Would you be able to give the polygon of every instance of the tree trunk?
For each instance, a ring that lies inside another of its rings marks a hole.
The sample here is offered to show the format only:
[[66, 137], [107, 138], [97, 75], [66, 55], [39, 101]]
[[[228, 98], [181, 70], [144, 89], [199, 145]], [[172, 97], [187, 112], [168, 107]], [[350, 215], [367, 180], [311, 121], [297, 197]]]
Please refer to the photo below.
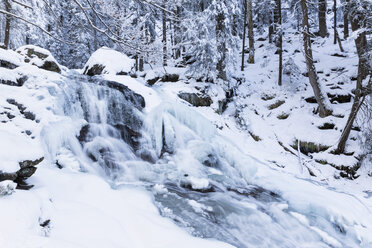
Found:
[[249, 54], [248, 63], [250, 64], [254, 64], [255, 60], [254, 57], [255, 53], [254, 44], [254, 32], [253, 27], [254, 29], [253, 20], [253, 15], [252, 4], [252, 0], [248, 0], [248, 29], [249, 47]]
[[[6, 16], [5, 32], [4, 39], [4, 45], [5, 49], [7, 49], [9, 48], [10, 40], [10, 33], [11, 17], [7, 15]], [[4, 1], [5, 5], [5, 9], [7, 12], [11, 12], [11, 5], [9, 1], [10, 0], [6, 0]]]
[[225, 16], [223, 12], [219, 12], [216, 16], [216, 31], [217, 47], [220, 54], [216, 67], [218, 73], [216, 77], [225, 81], [227, 80], [226, 65], [226, 40], [224, 36], [225, 34], [224, 21], [225, 23]]
[[181, 21], [180, 23], [181, 15], [181, 7], [177, 5], [176, 12], [178, 20], [176, 21], [174, 27], [175, 25], [175, 47], [176, 45], [175, 52], [175, 59], [176, 59], [180, 58], [181, 54], [181, 50], [180, 46], [181, 40]]
[[269, 18], [270, 18], [269, 25], [268, 33], [269, 39], [269, 43], [272, 43], [272, 38], [274, 31], [272, 19], [271, 15]]
[[318, 11], [319, 29], [319, 35], [324, 38], [325, 37], [327, 36], [327, 25], [326, 21], [327, 5], [326, 0], [318, 0]]
[[278, 22], [276, 31], [277, 35], [277, 44], [279, 56], [279, 68], [278, 85], [281, 86], [282, 84], [282, 78], [283, 64], [282, 66], [283, 58], [283, 53], [282, 44], [283, 46], [282, 37], [282, 23], [281, 4], [281, 0], [276, 0], [276, 10], [278, 18], [277, 19]]
[[301, 0], [301, 4], [303, 15], [303, 23], [302, 21], [303, 29], [303, 34], [304, 46], [305, 56], [308, 73], [309, 81], [313, 89], [316, 100], [319, 106], [319, 113], [320, 117], [325, 117], [331, 114], [332, 110], [328, 108], [327, 103], [325, 102], [329, 102], [327, 97], [321, 90], [318, 81], [316, 70], [314, 65], [313, 60], [311, 45], [309, 33], [308, 12], [307, 4], [306, 0]]
[[241, 71], [244, 71], [245, 49], [246, 34], [247, 20], [247, 0], [244, 0], [243, 5], [244, 3], [244, 8], [243, 10], [244, 14], [243, 29], [242, 46], [242, 50], [241, 67]]
[[[166, 11], [164, 10], [162, 10], [162, 31], [163, 35], [162, 39], [163, 47], [163, 66], [167, 66], [167, 35], [166, 18]], [[163, 3], [162, 8], [165, 9], [166, 3], [165, 5], [166, 0], [163, 0]]]
[[349, 0], [346, 0], [344, 4], [343, 13], [344, 11], [344, 39], [346, 40], [349, 36], [349, 26], [348, 28], [349, 24], [348, 15], [349, 4]]
[[352, 31], [355, 32], [359, 30], [364, 30], [359, 33], [357, 38], [355, 39], [355, 43], [358, 55], [359, 60], [358, 67], [358, 74], [355, 93], [354, 100], [351, 111], [340, 139], [337, 148], [336, 153], [344, 153], [345, 149], [346, 143], [350, 134], [352, 127], [361, 105], [364, 99], [362, 92], [363, 88], [362, 83], [365, 78], [370, 74], [370, 80], [369, 85], [371, 82], [371, 69], [369, 66], [369, 61], [366, 55], [368, 51], [367, 44], [366, 33], [365, 29], [367, 24], [365, 16], [366, 11], [362, 6], [358, 6], [358, 3], [354, 2], [349, 11], [352, 10], [350, 13], [350, 20]]
[[334, 44], [338, 43], [337, 42], [337, 0], [334, 0], [333, 13], [334, 11]]

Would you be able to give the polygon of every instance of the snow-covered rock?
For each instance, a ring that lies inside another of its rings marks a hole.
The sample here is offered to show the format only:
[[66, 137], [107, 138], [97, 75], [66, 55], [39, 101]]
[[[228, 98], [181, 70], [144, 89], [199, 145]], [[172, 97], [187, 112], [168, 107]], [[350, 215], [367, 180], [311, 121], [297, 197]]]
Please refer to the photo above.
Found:
[[16, 52], [23, 56], [26, 63], [29, 63], [38, 67], [42, 69], [59, 73], [61, 72], [61, 67], [53, 56], [48, 50], [32, 45], [26, 45], [17, 49]]
[[133, 59], [131, 59], [126, 55], [122, 53], [106, 47], [102, 47], [93, 53], [85, 65], [83, 70], [85, 74], [91, 76], [104, 74], [127, 75], [133, 70], [135, 62]]
[[0, 84], [3, 84], [13, 86], [22, 86], [27, 79], [27, 77], [22, 75], [19, 73], [15, 71], [8, 69], [0, 67]]
[[2, 49], [0, 47], [0, 67], [4, 67], [9, 69], [13, 69], [23, 64], [23, 57], [17, 53], [12, 50], [8, 50]]
[[7, 181], [0, 182], [0, 196], [9, 195], [15, 192], [16, 184], [13, 182], [9, 180], [5, 180]]

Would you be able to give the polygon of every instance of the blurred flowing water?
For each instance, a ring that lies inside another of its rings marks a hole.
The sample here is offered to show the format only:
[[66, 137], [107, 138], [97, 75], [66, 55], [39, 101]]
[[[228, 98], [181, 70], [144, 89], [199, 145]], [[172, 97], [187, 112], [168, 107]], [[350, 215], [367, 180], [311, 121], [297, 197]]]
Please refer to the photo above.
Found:
[[221, 240], [240, 248], [253, 247], [361, 247], [355, 232], [347, 230], [341, 223], [325, 218], [314, 209], [310, 214], [301, 214], [288, 203], [279, 192], [268, 190], [261, 186], [250, 184], [246, 175], [254, 174], [258, 162], [242, 154], [239, 149], [218, 134], [214, 125], [189, 107], [173, 102], [165, 101], [148, 113], [144, 112], [145, 103], [144, 98], [123, 85], [96, 77], [87, 77], [77, 74], [71, 74], [67, 79], [58, 83], [59, 90], [49, 90], [56, 98], [58, 103], [53, 111], [58, 115], [69, 117], [56, 121], [49, 129], [44, 130], [44, 139], [51, 157], [61, 167], [75, 163], [80, 170], [98, 173], [104, 177], [115, 187], [132, 184], [147, 188], [153, 195], [154, 202], [163, 216], [170, 218], [194, 236]]

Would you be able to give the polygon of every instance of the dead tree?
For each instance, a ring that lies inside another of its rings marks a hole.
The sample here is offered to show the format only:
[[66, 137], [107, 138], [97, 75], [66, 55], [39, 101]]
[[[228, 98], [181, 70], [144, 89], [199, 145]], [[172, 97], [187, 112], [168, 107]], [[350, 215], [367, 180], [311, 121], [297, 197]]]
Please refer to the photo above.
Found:
[[327, 97], [320, 87], [316, 70], [314, 65], [311, 46], [310, 36], [309, 29], [308, 15], [307, 0], [301, 0], [301, 4], [303, 15], [302, 21], [303, 31], [304, 50], [305, 54], [306, 64], [307, 65], [309, 81], [313, 89], [315, 98], [318, 104], [319, 108], [319, 113], [320, 117], [325, 117], [333, 113], [329, 106], [329, 101]]

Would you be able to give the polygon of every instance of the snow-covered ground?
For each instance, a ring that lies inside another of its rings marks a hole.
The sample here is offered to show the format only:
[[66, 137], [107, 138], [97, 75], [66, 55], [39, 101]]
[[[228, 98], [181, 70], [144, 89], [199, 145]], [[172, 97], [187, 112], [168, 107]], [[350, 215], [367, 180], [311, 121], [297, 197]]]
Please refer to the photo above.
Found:
[[[107, 74], [90, 79], [76, 71], [62, 70], [61, 74], [40, 69], [33, 65], [23, 63], [18, 54], [0, 51], [1, 56], [19, 66], [15, 69], [1, 69], [1, 79], [12, 74], [29, 78], [21, 87], [0, 84], [0, 170], [13, 173], [19, 169], [19, 162], [44, 158], [36, 172], [27, 182], [35, 186], [27, 191], [16, 189], [12, 194], [0, 195], [0, 247], [233, 247], [294, 247], [370, 247], [372, 243], [372, 182], [366, 173], [353, 180], [341, 177], [339, 171], [329, 164], [350, 166], [357, 162], [355, 157], [360, 153], [356, 130], [352, 132], [352, 139], [348, 141], [347, 152], [355, 151], [353, 156], [329, 154], [339, 137], [352, 103], [331, 104], [335, 114], [344, 118], [332, 116], [322, 119], [313, 114], [314, 104], [304, 101], [313, 94], [306, 78], [301, 73], [305, 72], [303, 54], [295, 34], [288, 33], [285, 45], [285, 59], [292, 58], [301, 74], [291, 84], [286, 77], [282, 87], [276, 86], [277, 55], [272, 55], [275, 49], [265, 41], [257, 41], [256, 64], [248, 65], [242, 74], [243, 82], [236, 87], [234, 97], [222, 114], [219, 102], [226, 97], [222, 86], [187, 79], [182, 68], [166, 68], [167, 73], [181, 73], [179, 82], [158, 82], [151, 86], [145, 84], [151, 75], [160, 75], [162, 68], [149, 72], [147, 77], [134, 78], [115, 74], [122, 69], [118, 64], [108, 64]], [[314, 42], [314, 52], [321, 83], [328, 93], [348, 95], [353, 87], [351, 79], [356, 73], [356, 57], [352, 40], [344, 41], [345, 57], [333, 56], [339, 48], [319, 39]], [[114, 81], [143, 97], [146, 105], [142, 111], [128, 112], [128, 126], [132, 120], [142, 120], [140, 148], [136, 153], [124, 142], [116, 137], [114, 126], [115, 117], [108, 110], [125, 98], [116, 91], [94, 83], [102, 78]], [[181, 92], [209, 96], [213, 102], [211, 106], [195, 107], [178, 97]], [[323, 152], [305, 155], [292, 147], [296, 139], [329, 147]], [[76, 138], [87, 123], [94, 130], [85, 145]], [[106, 160], [105, 149], [112, 155], [113, 167], [102, 170], [99, 163]], [[153, 163], [144, 161], [137, 156], [139, 152], [148, 152], [148, 157], [159, 158]], [[331, 129], [318, 129], [326, 123], [334, 124]], [[90, 111], [89, 116], [82, 106], [84, 101]], [[121, 66], [127, 68], [130, 61]]]

